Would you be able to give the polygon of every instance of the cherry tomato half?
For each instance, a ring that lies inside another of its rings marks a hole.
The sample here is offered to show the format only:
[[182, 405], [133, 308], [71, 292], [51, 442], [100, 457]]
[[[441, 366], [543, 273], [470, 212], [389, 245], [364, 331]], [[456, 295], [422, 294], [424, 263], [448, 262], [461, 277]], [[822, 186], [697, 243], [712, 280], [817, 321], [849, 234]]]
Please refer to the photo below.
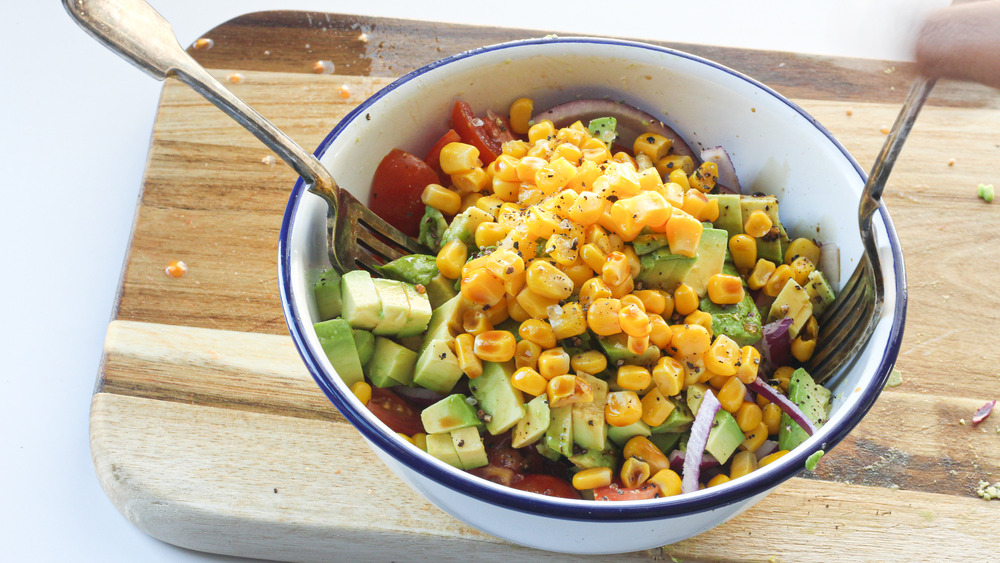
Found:
[[[464, 143], [470, 144], [478, 149], [480, 153], [480, 159], [485, 167], [502, 153], [502, 141], [498, 135], [502, 126], [475, 116], [469, 104], [457, 99], [453, 108], [451, 119], [451, 126], [459, 135]], [[505, 131], [509, 136], [509, 127]]]
[[599, 487], [594, 489], [594, 499], [597, 501], [621, 501], [642, 500], [654, 498], [659, 494], [659, 486], [652, 482], [648, 482], [636, 488], [624, 488], [620, 482], [616, 481], [605, 487]]
[[396, 394], [390, 390], [372, 386], [372, 395], [367, 405], [369, 410], [392, 430], [410, 436], [424, 431], [419, 412]]
[[521, 480], [513, 483], [512, 487], [519, 490], [555, 497], [574, 499], [581, 499], [580, 494], [570, 483], [557, 477], [541, 474], [526, 474]]
[[446, 145], [452, 142], [458, 142], [462, 139], [454, 129], [449, 129], [433, 146], [425, 158], [424, 161], [437, 173], [442, 185], [448, 185], [450, 180], [447, 174], [442, 171], [440, 165], [440, 153], [442, 148]]
[[372, 189], [368, 207], [377, 215], [410, 236], [415, 238], [419, 233], [419, 224], [424, 212], [424, 205], [419, 198], [427, 184], [440, 182], [437, 173], [423, 160], [416, 156], [400, 149], [393, 149], [381, 161], [375, 172], [372, 184]]

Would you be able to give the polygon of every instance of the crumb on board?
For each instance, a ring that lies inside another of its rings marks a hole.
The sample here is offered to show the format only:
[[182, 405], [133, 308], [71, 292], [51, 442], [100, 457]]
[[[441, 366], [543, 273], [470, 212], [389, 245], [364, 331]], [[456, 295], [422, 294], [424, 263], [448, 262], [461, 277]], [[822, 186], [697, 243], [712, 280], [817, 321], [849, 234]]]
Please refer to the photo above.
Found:
[[977, 196], [982, 199], [987, 203], [992, 202], [995, 194], [995, 190], [993, 184], [979, 184], [977, 190]]
[[350, 98], [351, 94], [349, 86], [346, 84], [342, 84], [338, 89], [338, 94], [340, 98], [345, 99]]
[[846, 111], [846, 115], [849, 117], [853, 115], [853, 109], [851, 108], [847, 108]]
[[262, 156], [261, 163], [262, 163], [266, 165], [274, 165], [276, 162], [276, 157], [273, 155], [267, 155], [263, 157]]
[[214, 41], [209, 38], [199, 38], [194, 42], [193, 47], [198, 50], [202, 50], [209, 49], [214, 46]]
[[186, 273], [188, 269], [186, 265], [183, 261], [175, 260], [171, 260], [165, 269], [165, 274], [170, 277], [176, 278], [180, 278]]
[[977, 496], [987, 501], [1000, 498], [1000, 482], [998, 482], [991, 484], [987, 481], [979, 481], [977, 490], [976, 491]]
[[899, 386], [902, 382], [902, 375], [900, 370], [896, 369], [892, 369], [886, 382], [885, 387], [895, 387]]
[[818, 450], [810, 455], [807, 459], [805, 463], [805, 469], [808, 471], [815, 471], [819, 461], [823, 456], [826, 452], [823, 450]]
[[885, 135], [889, 134], [890, 130], [891, 129], [887, 126], [884, 126], [880, 128], [880, 132]]
[[319, 60], [314, 62], [312, 66], [312, 71], [317, 74], [331, 74], [335, 71], [335, 66], [333, 62], [328, 60]]
[[244, 82], [245, 78], [243, 74], [239, 73], [232, 73], [227, 76], [227, 80], [231, 83], [236, 84], [240, 84]]
[[947, 163], [948, 166], [950, 167], [955, 165], [956, 161], [956, 159], [954, 158], [950, 158]]

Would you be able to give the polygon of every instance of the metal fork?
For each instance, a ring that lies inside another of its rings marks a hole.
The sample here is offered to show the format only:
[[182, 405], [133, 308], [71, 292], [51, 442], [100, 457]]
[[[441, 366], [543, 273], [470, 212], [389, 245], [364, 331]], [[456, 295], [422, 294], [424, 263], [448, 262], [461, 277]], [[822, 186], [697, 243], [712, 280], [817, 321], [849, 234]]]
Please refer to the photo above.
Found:
[[806, 367], [818, 382], [825, 382], [851, 365], [871, 337], [881, 314], [884, 298], [884, 284], [871, 217], [880, 206], [882, 193], [892, 168], [915, 121], [934, 84], [935, 80], [918, 77], [914, 82], [864, 185], [858, 211], [859, 227], [865, 250], [858, 265], [841, 290], [835, 301], [823, 314], [820, 320], [821, 328], [816, 350]]
[[113, 51], [159, 80], [172, 76], [187, 84], [242, 125], [289, 164], [305, 181], [310, 191], [324, 198], [328, 205], [327, 229], [329, 258], [332, 265], [343, 271], [364, 267], [374, 271], [378, 265], [406, 254], [426, 252], [421, 245], [373, 213], [350, 193], [338, 186], [331, 175], [316, 157], [305, 150], [212, 76], [181, 47], [169, 23], [144, 0], [63, 0], [65, 7], [81, 27]]

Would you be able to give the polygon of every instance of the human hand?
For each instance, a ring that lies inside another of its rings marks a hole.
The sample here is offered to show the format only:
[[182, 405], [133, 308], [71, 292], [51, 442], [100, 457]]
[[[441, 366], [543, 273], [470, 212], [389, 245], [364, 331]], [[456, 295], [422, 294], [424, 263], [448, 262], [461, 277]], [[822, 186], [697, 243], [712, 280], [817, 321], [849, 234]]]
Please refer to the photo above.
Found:
[[932, 14], [925, 23], [918, 36], [916, 48], [917, 71], [931, 78], [947, 78], [977, 82], [1000, 89], [1000, 0], [985, 0], [954, 5]]

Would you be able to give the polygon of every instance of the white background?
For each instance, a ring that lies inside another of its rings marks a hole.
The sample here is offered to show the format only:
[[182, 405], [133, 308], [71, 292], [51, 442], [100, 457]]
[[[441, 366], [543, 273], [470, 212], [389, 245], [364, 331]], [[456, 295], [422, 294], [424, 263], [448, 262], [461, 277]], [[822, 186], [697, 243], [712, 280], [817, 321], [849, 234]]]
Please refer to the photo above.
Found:
[[[95, 477], [88, 444], [89, 403], [126, 251], [161, 84], [120, 60], [76, 27], [57, 0], [5, 1], [0, 26], [0, 157], [5, 168], [0, 184], [0, 433], [0, 558], [10, 561], [169, 561], [222, 559], [173, 547], [145, 535], [129, 523], [106, 498]], [[326, 2], [318, 0], [154, 0], [153, 5], [173, 24], [182, 45], [188, 45], [206, 31], [238, 15], [259, 10], [297, 9], [652, 39], [895, 60], [910, 60], [912, 37], [928, 11], [949, 4], [948, 0], [715, 0], [711, 2], [551, 2], [508, 0], [493, 5], [451, 1]]]

